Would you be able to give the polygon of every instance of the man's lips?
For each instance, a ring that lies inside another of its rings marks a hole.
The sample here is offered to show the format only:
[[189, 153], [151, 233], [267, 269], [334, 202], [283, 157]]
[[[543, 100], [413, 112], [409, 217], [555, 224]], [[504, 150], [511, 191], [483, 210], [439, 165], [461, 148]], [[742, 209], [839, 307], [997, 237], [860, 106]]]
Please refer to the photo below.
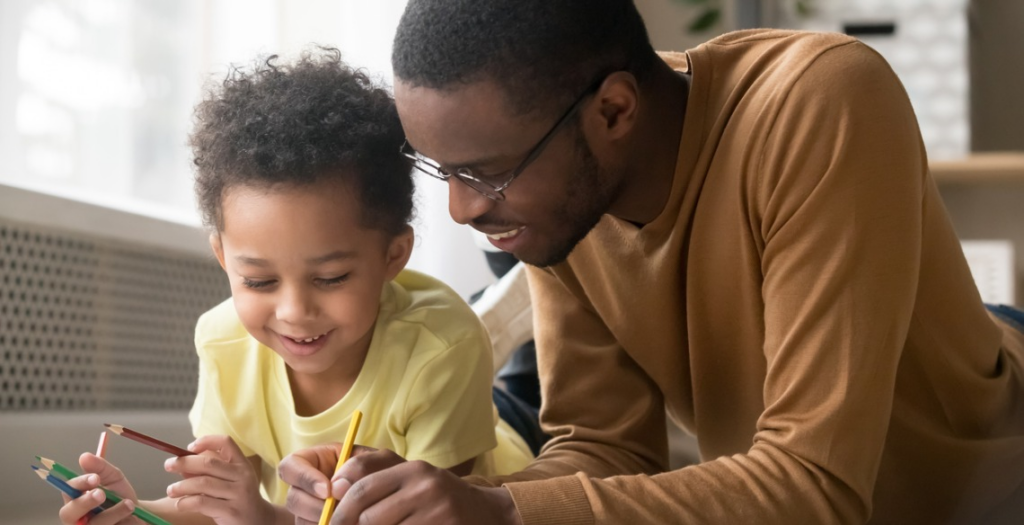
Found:
[[491, 233], [484, 232], [487, 237], [492, 240], [499, 241], [510, 238], [514, 237], [522, 231], [525, 227], [521, 226], [516, 228], [508, 230]]

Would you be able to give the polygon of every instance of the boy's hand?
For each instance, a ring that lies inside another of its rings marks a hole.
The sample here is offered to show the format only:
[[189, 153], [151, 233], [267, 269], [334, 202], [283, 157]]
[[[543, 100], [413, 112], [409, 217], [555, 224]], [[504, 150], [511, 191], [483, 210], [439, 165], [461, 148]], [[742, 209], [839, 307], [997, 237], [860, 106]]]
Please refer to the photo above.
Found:
[[300, 451], [285, 458], [279, 466], [279, 475], [290, 487], [287, 508], [295, 517], [296, 525], [317, 524], [329, 486], [338, 504], [330, 523], [334, 525], [352, 525], [363, 523], [378, 525], [402, 524], [407, 525], [446, 523], [475, 524], [479, 523], [517, 525], [521, 523], [510, 494], [503, 488], [484, 488], [471, 485], [444, 469], [436, 468], [423, 461], [408, 462], [390, 450], [376, 450], [360, 447], [328, 483], [336, 463], [340, 446], [332, 443]]
[[90, 516], [89, 525], [139, 524], [143, 523], [130, 515], [136, 507], [136, 493], [128, 482], [121, 471], [102, 458], [90, 453], [81, 454], [79, 462], [85, 474], [68, 481], [69, 485], [83, 492], [82, 496], [73, 500], [64, 495], [65, 505], [59, 510], [59, 517], [63, 525], [75, 525], [81, 517], [88, 515], [95, 508], [105, 501], [106, 497], [104, 492], [98, 488], [101, 484], [122, 497], [123, 501], [95, 516]]
[[275, 512], [271, 504], [261, 497], [258, 477], [250, 462], [229, 436], [204, 436], [189, 445], [188, 449], [198, 455], [167, 459], [164, 470], [182, 475], [185, 479], [167, 487], [167, 495], [177, 500], [175, 504], [176, 509], [183, 512], [199, 513], [210, 518], [219, 525], [250, 525], [273, 522]]

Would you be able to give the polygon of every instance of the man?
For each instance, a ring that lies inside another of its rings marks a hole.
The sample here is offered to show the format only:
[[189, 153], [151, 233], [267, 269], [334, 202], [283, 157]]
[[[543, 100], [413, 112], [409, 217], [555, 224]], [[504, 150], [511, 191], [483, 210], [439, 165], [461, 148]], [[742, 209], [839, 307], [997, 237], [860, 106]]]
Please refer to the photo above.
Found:
[[[633, 3], [622, 0], [411, 0], [398, 30], [394, 47], [395, 94], [411, 154], [421, 170], [449, 182], [451, 217], [489, 235], [493, 244], [528, 263], [544, 404], [540, 419], [552, 439], [526, 471], [504, 478], [462, 480], [423, 463], [406, 463], [387, 451], [367, 452], [348, 462], [334, 479], [333, 494], [341, 500], [332, 523], [553, 523], [1018, 523], [1024, 512], [1024, 339], [1011, 309], [985, 311], [931, 177], [911, 107], [894, 73], [873, 50], [846, 36], [756, 30], [725, 35], [684, 54], [654, 54]], [[289, 508], [312, 522], [325, 496], [336, 449], [324, 447], [288, 458], [280, 472], [294, 487]], [[666, 413], [699, 438], [702, 464], [671, 472], [667, 471]]]

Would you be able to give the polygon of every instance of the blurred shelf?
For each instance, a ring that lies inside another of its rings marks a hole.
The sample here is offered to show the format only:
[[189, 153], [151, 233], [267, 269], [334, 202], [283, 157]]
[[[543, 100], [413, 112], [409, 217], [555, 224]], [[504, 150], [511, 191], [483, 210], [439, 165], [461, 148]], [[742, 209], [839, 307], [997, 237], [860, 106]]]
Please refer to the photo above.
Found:
[[994, 152], [992, 153], [974, 153], [963, 159], [936, 161], [930, 163], [931, 172], [935, 180], [940, 184], [1010, 183], [1024, 184], [1024, 152]]

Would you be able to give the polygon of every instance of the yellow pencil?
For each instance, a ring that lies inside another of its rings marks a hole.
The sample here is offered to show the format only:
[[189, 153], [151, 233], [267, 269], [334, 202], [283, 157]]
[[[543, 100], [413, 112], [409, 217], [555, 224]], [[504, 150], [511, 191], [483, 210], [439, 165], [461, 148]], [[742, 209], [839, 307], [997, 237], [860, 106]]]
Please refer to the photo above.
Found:
[[[335, 474], [350, 456], [352, 452], [356, 435], [361, 421], [362, 415], [361, 411], [355, 409], [348, 430], [335, 470]], [[337, 503], [337, 502], [330, 493], [325, 501], [322, 513], [318, 525], [327, 525]]]

